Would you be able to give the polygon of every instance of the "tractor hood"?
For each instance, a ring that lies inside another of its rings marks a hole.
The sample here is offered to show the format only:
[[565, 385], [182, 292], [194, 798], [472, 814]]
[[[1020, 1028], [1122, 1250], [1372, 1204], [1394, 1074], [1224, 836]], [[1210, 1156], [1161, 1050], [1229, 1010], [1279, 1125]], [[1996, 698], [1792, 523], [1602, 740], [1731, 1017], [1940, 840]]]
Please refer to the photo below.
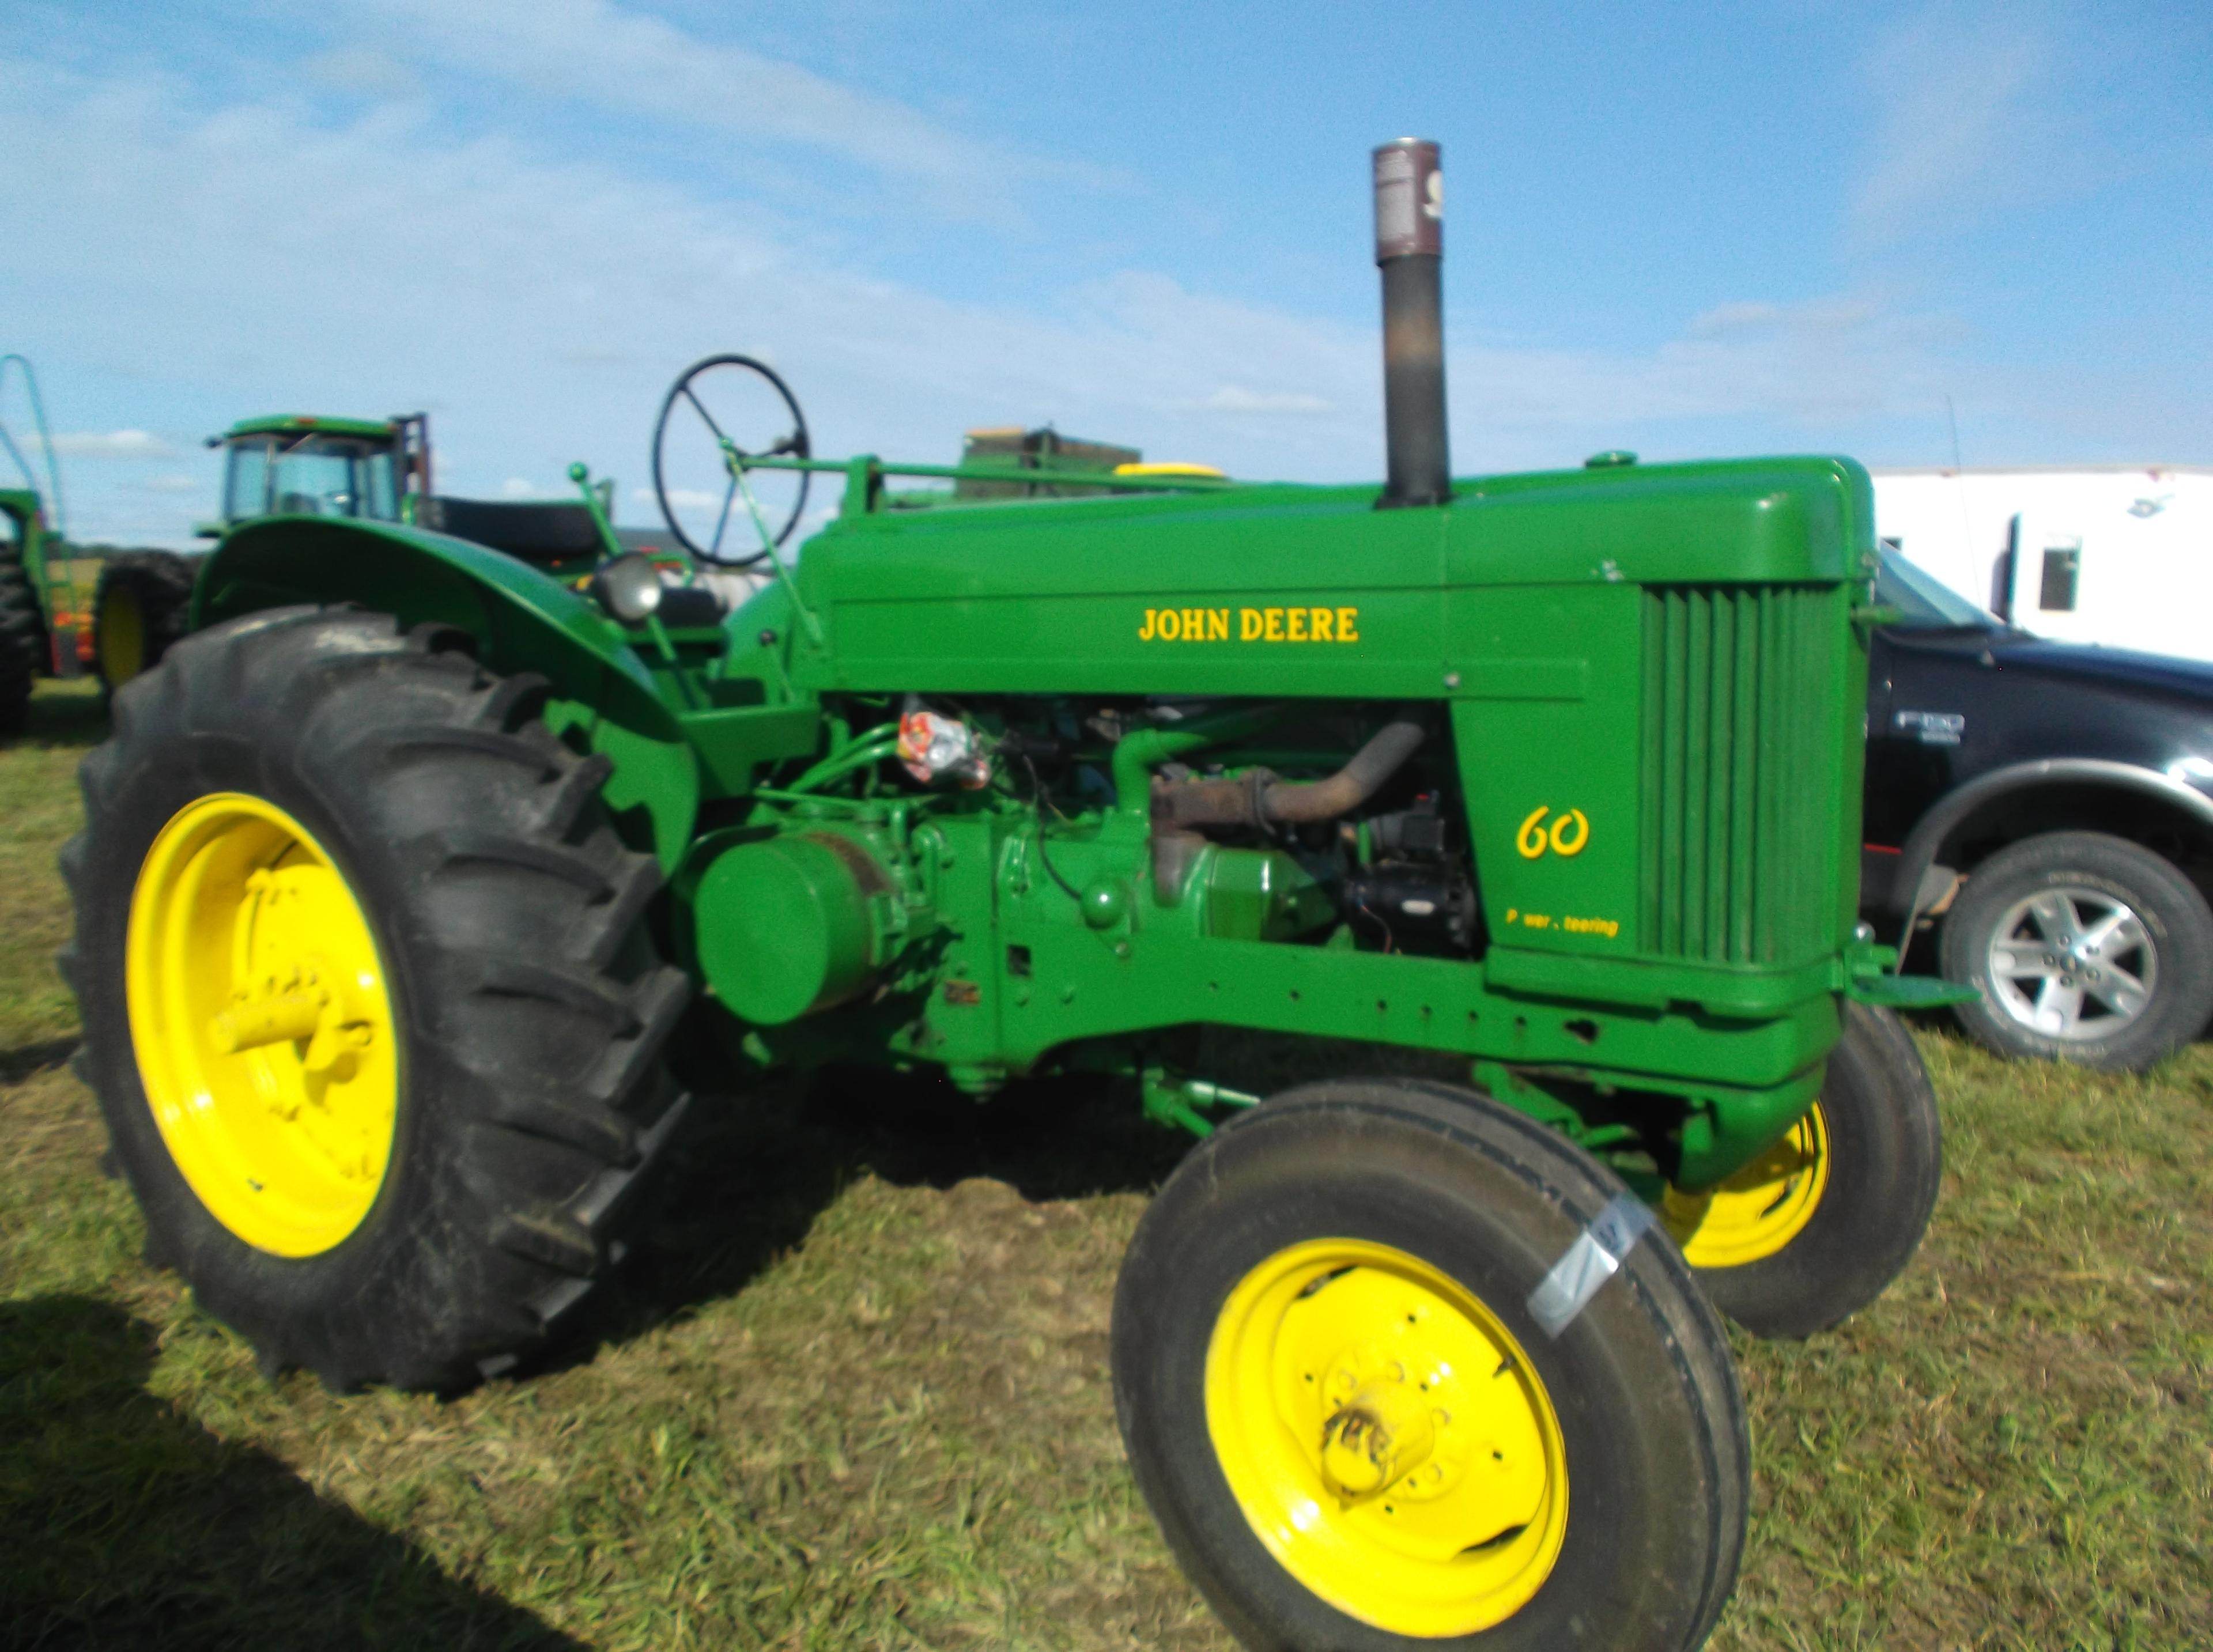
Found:
[[[1376, 488], [1258, 485], [1206, 495], [1028, 502], [847, 515], [808, 544], [799, 566], [800, 590], [823, 623], [829, 647], [802, 669], [811, 686], [892, 692], [925, 680], [945, 692], [1280, 694], [1288, 654], [1296, 655], [1302, 694], [1438, 697], [1484, 682], [1514, 691], [1569, 692], [1595, 650], [1637, 647], [1637, 590], [1655, 585], [1838, 584], [1858, 577], [1872, 547], [1869, 484], [1862, 469], [1844, 459], [1787, 458], [1471, 479], [1455, 484], [1450, 506], [1378, 511]], [[1613, 603], [1548, 604], [1546, 589], [1620, 588]]]

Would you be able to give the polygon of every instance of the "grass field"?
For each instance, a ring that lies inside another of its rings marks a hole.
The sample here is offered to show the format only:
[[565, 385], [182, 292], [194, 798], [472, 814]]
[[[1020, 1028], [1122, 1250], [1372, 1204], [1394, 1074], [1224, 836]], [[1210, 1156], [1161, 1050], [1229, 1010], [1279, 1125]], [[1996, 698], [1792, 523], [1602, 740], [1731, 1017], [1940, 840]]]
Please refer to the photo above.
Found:
[[[1120, 1247], [1178, 1144], [1092, 1097], [1046, 1091], [980, 1109], [927, 1095], [776, 1094], [725, 1103], [593, 1334], [543, 1373], [448, 1402], [385, 1393], [333, 1398], [304, 1375], [264, 1382], [247, 1350], [140, 1259], [136, 1209], [100, 1168], [104, 1140], [89, 1097], [66, 1072], [75, 1011], [50, 962], [69, 924], [53, 853], [76, 822], [75, 764], [102, 727], [95, 698], [49, 685], [30, 735], [0, 752], [0, 1644], [443, 1648], [1226, 1648], [1229, 1643], [1167, 1558], [1121, 1465], [1106, 1370], [1107, 1307]], [[1948, 1167], [1934, 1228], [1912, 1269], [1874, 1309], [1803, 1346], [1736, 1341], [1755, 1436], [1756, 1508], [1742, 1582], [1714, 1645], [1722, 1648], [2180, 1648], [2213, 1643], [2213, 1052], [2205, 1044], [2142, 1080], [2000, 1064], [1938, 1029], [1922, 1036], [1945, 1112]]]

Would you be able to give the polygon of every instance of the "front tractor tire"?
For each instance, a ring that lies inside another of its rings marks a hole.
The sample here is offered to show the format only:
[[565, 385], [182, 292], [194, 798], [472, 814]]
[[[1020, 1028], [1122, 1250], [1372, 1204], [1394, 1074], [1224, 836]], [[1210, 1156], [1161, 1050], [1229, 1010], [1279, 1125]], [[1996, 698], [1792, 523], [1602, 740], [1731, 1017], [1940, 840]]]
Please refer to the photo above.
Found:
[[1657, 1228], [1643, 1233], [1572, 1318], [1543, 1320], [1531, 1300], [1588, 1229], [1643, 1210], [1609, 1172], [1556, 1134], [1470, 1090], [1414, 1081], [1341, 1080], [1289, 1090], [1216, 1131], [1179, 1167], [1140, 1223], [1124, 1265], [1113, 1313], [1113, 1366], [1119, 1419], [1137, 1480], [1181, 1566], [1246, 1645], [1285, 1652], [1402, 1652], [1446, 1645], [1480, 1652], [1681, 1652], [1701, 1645], [1732, 1588], [1745, 1531], [1749, 1462], [1742, 1404], [1722, 1327], [1673, 1244]]
[[307, 1367], [340, 1391], [373, 1383], [451, 1391], [515, 1365], [608, 1273], [643, 1182], [686, 1110], [666, 1078], [661, 1051], [688, 997], [686, 978], [655, 957], [642, 920], [660, 882], [657, 863], [619, 840], [599, 796], [607, 761], [571, 753], [538, 719], [543, 680], [494, 676], [448, 646], [459, 634], [353, 610], [268, 610], [192, 637], [114, 697], [114, 733], [82, 765], [87, 826], [63, 851], [77, 929], [62, 962], [82, 1007], [85, 1074], [147, 1221], [149, 1258], [182, 1274], [202, 1305], [253, 1343], [265, 1371]]
[[1933, 1213], [1942, 1169], [1941, 1125], [1934, 1091], [1910, 1033], [1895, 1012], [1846, 1001], [1842, 1038], [1831, 1053], [1819, 1099], [1783, 1137], [1735, 1176], [1695, 1196], [1668, 1188], [1663, 1207], [1667, 1222], [1715, 1306], [1743, 1327], [1761, 1337], [1798, 1339], [1829, 1328], [1875, 1300], [1911, 1260]]

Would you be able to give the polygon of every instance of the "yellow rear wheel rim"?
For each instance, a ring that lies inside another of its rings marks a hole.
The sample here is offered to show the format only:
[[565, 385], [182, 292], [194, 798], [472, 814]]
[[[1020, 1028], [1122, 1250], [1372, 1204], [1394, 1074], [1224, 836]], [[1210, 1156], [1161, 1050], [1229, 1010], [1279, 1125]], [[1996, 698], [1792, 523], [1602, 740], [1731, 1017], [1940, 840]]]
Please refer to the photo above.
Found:
[[96, 626], [101, 675], [111, 688], [119, 686], [143, 672], [145, 649], [145, 631], [143, 611], [135, 594], [126, 588], [112, 588], [102, 600]]
[[216, 793], [199, 798], [169, 820], [148, 850], [134, 887], [125, 949], [128, 1015], [141, 1079], [162, 1140], [183, 1178], [214, 1216], [245, 1243], [284, 1257], [310, 1256], [337, 1247], [368, 1216], [388, 1168], [398, 1111], [399, 1068], [387, 972], [362, 907], [332, 857], [301, 824], [272, 803], [242, 793]]
[[1339, 1611], [1390, 1633], [1428, 1638], [1471, 1634], [1505, 1620], [1533, 1597], [1558, 1560], [1566, 1528], [1568, 1490], [1562, 1429], [1545, 1387], [1520, 1345], [1480, 1299], [1433, 1265], [1387, 1245], [1325, 1238], [1282, 1250], [1250, 1271], [1228, 1295], [1210, 1338], [1204, 1378], [1208, 1434], [1232, 1492], [1257, 1536], [1295, 1580]]
[[1820, 1206], [1830, 1173], [1831, 1155], [1824, 1113], [1818, 1100], [1780, 1140], [1730, 1179], [1703, 1194], [1688, 1194], [1670, 1187], [1665, 1198], [1665, 1216], [1687, 1259], [1696, 1268], [1723, 1268], [1747, 1265], [1779, 1253], [1802, 1233]]

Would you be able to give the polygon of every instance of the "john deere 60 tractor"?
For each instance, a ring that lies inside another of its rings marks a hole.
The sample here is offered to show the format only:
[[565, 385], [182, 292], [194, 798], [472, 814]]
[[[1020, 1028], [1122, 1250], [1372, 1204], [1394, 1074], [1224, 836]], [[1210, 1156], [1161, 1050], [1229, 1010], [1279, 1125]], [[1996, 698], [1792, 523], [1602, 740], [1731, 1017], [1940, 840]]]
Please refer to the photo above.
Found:
[[[307, 1366], [333, 1385], [461, 1386], [517, 1367], [605, 1280], [694, 1110], [741, 1106], [761, 1073], [832, 1063], [934, 1070], [979, 1096], [1021, 1075], [1121, 1074], [1136, 1106], [1202, 1138], [1155, 1199], [1128, 1251], [1113, 1309], [1113, 1393], [1134, 1472], [1172, 1548], [1229, 1625], [1254, 1647], [1687, 1648], [1704, 1639], [1732, 1585], [1747, 1518], [1746, 1422], [1716, 1306], [1758, 1333], [1803, 1337], [1869, 1303], [1915, 1250], [1938, 1186], [1938, 1126], [1926, 1077], [1892, 1007], [1936, 995], [1854, 930], [1863, 687], [1874, 546], [1867, 474], [1826, 457], [1649, 466], [1612, 454], [1564, 472], [1454, 478], [1445, 460], [1435, 147], [1404, 142], [1375, 153], [1390, 460], [1384, 486], [1244, 485], [1178, 472], [1087, 475], [1100, 497], [919, 501], [885, 480], [1027, 482], [1019, 462], [938, 467], [816, 459], [780, 379], [756, 375], [777, 418], [739, 430], [703, 388], [753, 371], [726, 357], [679, 381], [659, 440], [687, 422], [722, 468], [685, 538], [709, 560], [759, 560], [799, 520], [805, 479], [843, 479], [841, 510], [735, 612], [637, 554], [505, 552], [377, 513], [273, 515], [230, 529], [199, 582], [193, 633], [115, 698], [115, 733], [83, 765], [88, 826], [66, 850], [87, 1065], [160, 1258], [278, 1369]], [[1241, 1039], [1310, 1039], [1312, 1080], [1262, 1100], [1210, 1053]], [[727, 1055], [696, 1097], [672, 1081], [663, 1055], [681, 1021]]]

